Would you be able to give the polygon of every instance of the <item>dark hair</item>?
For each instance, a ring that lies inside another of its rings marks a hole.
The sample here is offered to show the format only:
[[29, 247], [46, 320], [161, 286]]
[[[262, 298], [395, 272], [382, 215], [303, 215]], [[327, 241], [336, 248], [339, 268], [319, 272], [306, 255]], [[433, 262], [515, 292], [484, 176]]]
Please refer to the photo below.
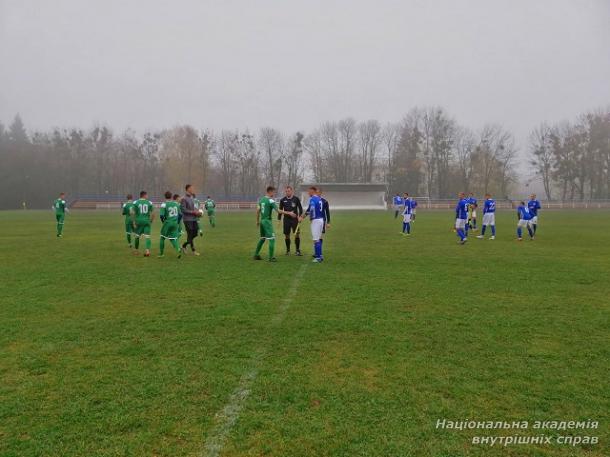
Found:
[[285, 189], [289, 189], [294, 190], [292, 186], [290, 185], [286, 185]]
[[189, 188], [192, 187], [192, 184], [187, 184], [185, 185], [185, 189], [187, 192]]
[[143, 190], [143, 191], [140, 192], [140, 197], [142, 197], [148, 194], [147, 193], [147, 192]]
[[266, 192], [271, 192], [276, 190], [277, 189], [273, 186], [268, 186], [266, 190]]
[[309, 189], [314, 191], [315, 192], [319, 191], [317, 190], [319, 189], [315, 186], [310, 186]]
[[131, 194], [127, 194], [126, 198], [127, 200], [131, 200], [133, 199], [133, 195]]
[[65, 192], [60, 192], [59, 196], [60, 195], [65, 195]]
[[209, 195], [205, 198], [210, 199], [211, 197]]
[[171, 199], [172, 197], [172, 193], [170, 191], [166, 191], [164, 195], [166, 199]]
[[181, 197], [180, 196], [179, 194], [178, 194], [174, 194], [172, 198], [175, 200]]
[[407, 196], [409, 195], [408, 192], [404, 192], [403, 196], [404, 195], [408, 195]]
[[520, 202], [521, 205], [525, 205], [525, 202], [523, 201]]

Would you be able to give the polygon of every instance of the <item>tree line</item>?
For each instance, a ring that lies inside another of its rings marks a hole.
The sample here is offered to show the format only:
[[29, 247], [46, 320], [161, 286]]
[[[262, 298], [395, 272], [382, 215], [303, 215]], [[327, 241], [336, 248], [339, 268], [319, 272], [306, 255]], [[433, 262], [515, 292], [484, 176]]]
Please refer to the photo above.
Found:
[[[376, 120], [358, 121], [352, 118], [325, 122], [309, 133], [299, 131], [289, 135], [275, 128], [266, 127], [255, 133], [236, 130], [213, 131], [184, 125], [164, 130], [138, 133], [130, 129], [119, 133], [106, 126], [96, 126], [87, 130], [76, 128], [57, 128], [46, 131], [28, 131], [18, 114], [7, 127], [0, 123], [0, 184], [3, 208], [19, 208], [25, 201], [29, 207], [46, 207], [51, 197], [64, 190], [71, 197], [86, 195], [121, 195], [145, 189], [152, 195], [159, 195], [167, 189], [178, 191], [188, 182], [194, 184], [201, 193], [213, 195], [218, 199], [253, 199], [268, 183], [280, 187], [287, 184], [297, 185], [304, 181], [328, 182], [387, 183], [389, 194], [406, 191], [414, 195], [449, 199], [462, 189], [480, 194], [490, 192], [499, 198], [507, 197], [517, 184], [518, 151], [513, 134], [499, 125], [486, 125], [476, 131], [461, 125], [441, 107], [413, 108], [400, 122], [383, 124]], [[610, 111], [598, 111], [581, 115], [575, 122], [552, 125], [542, 124], [532, 131], [528, 148], [528, 172], [542, 181], [548, 198], [576, 199], [595, 198], [610, 198]]]

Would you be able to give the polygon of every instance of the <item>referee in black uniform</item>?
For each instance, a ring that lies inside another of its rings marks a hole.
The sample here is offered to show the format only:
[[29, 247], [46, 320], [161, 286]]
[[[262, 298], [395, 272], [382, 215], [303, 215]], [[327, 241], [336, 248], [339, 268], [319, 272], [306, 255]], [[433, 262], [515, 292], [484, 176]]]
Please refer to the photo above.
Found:
[[[300, 199], [294, 195], [294, 189], [290, 186], [286, 186], [285, 191], [285, 196], [280, 200], [279, 209], [285, 211], [295, 213], [295, 218], [288, 215], [283, 215], [283, 232], [285, 237], [286, 251], [286, 255], [290, 255], [291, 241], [290, 236], [291, 232], [295, 233], [294, 240], [295, 241], [296, 255], [301, 257], [300, 244], [300, 228], [297, 232], [298, 221], [298, 217], [303, 214], [303, 210]], [[282, 214], [278, 212], [278, 219], [282, 219]]]

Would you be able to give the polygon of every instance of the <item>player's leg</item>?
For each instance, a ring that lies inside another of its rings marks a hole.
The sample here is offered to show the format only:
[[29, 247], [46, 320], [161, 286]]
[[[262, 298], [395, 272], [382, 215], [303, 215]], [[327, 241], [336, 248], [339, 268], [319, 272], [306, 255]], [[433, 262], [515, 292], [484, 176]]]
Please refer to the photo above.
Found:
[[472, 213], [472, 228], [475, 232], [477, 229], [477, 214], [476, 210], [473, 210]]
[[131, 221], [125, 221], [125, 227], [126, 237], [128, 244], [131, 249], [132, 246], [132, 236], [133, 226]]
[[148, 223], [143, 226], [143, 236], [145, 240], [145, 256], [150, 256], [151, 240], [151, 227], [150, 223]]
[[532, 219], [532, 223], [531, 223], [533, 230], [534, 235], [536, 234], [538, 222], [538, 217], [536, 216], [535, 215]]
[[534, 238], [534, 234], [531, 222], [529, 221], [528, 221], [526, 226], [531, 240], [535, 239]]
[[181, 252], [178, 240], [179, 236], [180, 228], [178, 224], [173, 224], [169, 227], [168, 232], [168, 238], [170, 242], [174, 248], [180, 259], [181, 256]]
[[522, 239], [522, 228], [525, 224], [525, 221], [521, 220], [519, 220], [517, 227], [517, 238], [520, 242]]
[[283, 219], [283, 232], [285, 240], [286, 251], [286, 255], [290, 255], [291, 245], [291, 240], [290, 236], [292, 228], [292, 218], [287, 217], [289, 216], [284, 216]]
[[58, 214], [57, 216], [56, 214], [57, 226], [57, 237], [62, 237], [63, 231], [64, 219], [64, 215], [60, 214]]
[[313, 219], [311, 222], [311, 229], [312, 237], [314, 248], [314, 262], [320, 262], [323, 260], [322, 253], [322, 245], [321, 241], [323, 227], [324, 223], [322, 219]]
[[492, 236], [489, 238], [493, 240], [495, 239], [496, 232], [495, 223], [495, 213], [491, 213], [490, 217], [490, 221]]
[[215, 211], [213, 210], [208, 213], [209, 222], [212, 228], [213, 227], [214, 229], [215, 225]]
[[259, 239], [257, 243], [254, 255], [254, 259], [256, 260], [260, 260], [262, 259], [260, 255], [260, 253], [264, 244], [266, 239], [265, 230], [264, 225], [263, 227], [263, 222], [262, 220], [259, 224]]
[[142, 228], [141, 224], [136, 224], [136, 226], [133, 233], [135, 238], [134, 243], [134, 248], [136, 255], [139, 249], [140, 239], [142, 235]]
[[301, 257], [300, 242], [301, 244], [300, 233], [300, 226], [298, 222], [298, 220], [295, 220], [296, 223], [294, 227], [294, 232], [295, 234], [294, 239], [296, 251], [296, 255]]
[[464, 219], [456, 219], [455, 227], [457, 235], [460, 239], [460, 241], [463, 245], [466, 240], [467, 236], [467, 234], [465, 230], [466, 224], [466, 220]]
[[265, 239], [269, 242], [269, 261], [275, 261], [275, 255], [274, 257], [275, 247], [275, 235], [273, 227], [273, 222], [270, 220], [262, 220], [261, 223], [261, 227], [263, 227], [263, 231]]
[[167, 235], [167, 225], [164, 223], [161, 229], [160, 235], [159, 248], [159, 253], [158, 257], [163, 257], [164, 255], [165, 242]]

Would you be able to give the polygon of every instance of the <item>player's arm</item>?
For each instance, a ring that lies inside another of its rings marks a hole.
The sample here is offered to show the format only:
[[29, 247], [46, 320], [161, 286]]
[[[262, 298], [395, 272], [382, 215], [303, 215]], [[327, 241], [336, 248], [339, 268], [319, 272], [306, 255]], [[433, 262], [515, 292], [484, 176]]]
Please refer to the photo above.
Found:
[[327, 227], [329, 227], [331, 222], [331, 218], [330, 214], [329, 205], [327, 200], [325, 200], [323, 207], [324, 215], [326, 222]]
[[162, 204], [160, 211], [160, 219], [163, 224], [165, 222], [166, 214], [166, 208], [165, 204]]
[[284, 201], [282, 198], [280, 201], [278, 213], [278, 220], [281, 220], [282, 218], [282, 213], [279, 211], [284, 209]]
[[154, 207], [151, 203], [150, 216], [150, 222], [152, 223], [154, 220], [155, 218]]
[[257, 205], [256, 214], [256, 225], [259, 226], [260, 224], [260, 216], [261, 210], [260, 205]]
[[299, 217], [304, 213], [303, 208], [300, 200], [297, 196], [297, 211], [296, 216]]

